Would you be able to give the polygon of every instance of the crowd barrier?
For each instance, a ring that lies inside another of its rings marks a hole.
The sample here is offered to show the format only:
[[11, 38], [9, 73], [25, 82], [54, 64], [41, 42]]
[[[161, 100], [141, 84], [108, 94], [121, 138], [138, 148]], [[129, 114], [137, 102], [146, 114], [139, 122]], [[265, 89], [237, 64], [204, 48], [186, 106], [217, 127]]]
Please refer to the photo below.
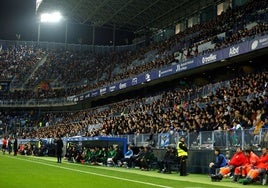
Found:
[[143, 146], [150, 145], [156, 148], [164, 148], [168, 145], [176, 145], [180, 137], [181, 136], [185, 136], [188, 148], [191, 149], [211, 149], [211, 150], [215, 147], [226, 149], [232, 148], [237, 146], [241, 146], [242, 148], [247, 147], [253, 147], [258, 148], [268, 146], [268, 129], [261, 129], [259, 133], [254, 133], [254, 129], [236, 130], [231, 129], [229, 130], [203, 131], [198, 133], [196, 132], [185, 133], [181, 132], [175, 132], [171, 131], [170, 133], [149, 134], [131, 135], [121, 135], [117, 137], [123, 137], [127, 139], [128, 143], [137, 146]]

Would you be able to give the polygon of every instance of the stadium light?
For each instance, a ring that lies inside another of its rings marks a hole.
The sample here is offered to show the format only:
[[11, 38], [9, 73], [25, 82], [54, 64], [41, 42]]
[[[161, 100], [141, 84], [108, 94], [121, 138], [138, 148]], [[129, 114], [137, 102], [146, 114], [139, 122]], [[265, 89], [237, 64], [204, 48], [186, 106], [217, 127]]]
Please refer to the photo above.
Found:
[[67, 38], [68, 24], [66, 19], [63, 19], [63, 17], [61, 13], [59, 12], [55, 12], [51, 13], [43, 13], [40, 15], [40, 19], [38, 25], [38, 36], [37, 41], [39, 45], [40, 37], [41, 27], [41, 23], [57, 23], [63, 20], [64, 20], [66, 25], [65, 30], [65, 45], [67, 42]]
[[61, 16], [60, 12], [56, 12], [52, 13], [45, 13], [41, 14], [40, 21], [43, 22], [59, 22], [62, 18], [62, 14]]

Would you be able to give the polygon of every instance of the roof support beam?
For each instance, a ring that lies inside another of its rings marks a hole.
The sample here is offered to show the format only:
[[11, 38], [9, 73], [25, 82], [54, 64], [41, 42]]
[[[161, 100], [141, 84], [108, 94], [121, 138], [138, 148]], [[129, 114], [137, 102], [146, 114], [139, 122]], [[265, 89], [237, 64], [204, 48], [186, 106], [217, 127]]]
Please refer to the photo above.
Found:
[[115, 23], [117, 31], [126, 29], [128, 30], [137, 31], [147, 27], [162, 28], [166, 26], [170, 26], [194, 14], [198, 14], [206, 7], [210, 5], [215, 5], [215, 0], [170, 0], [166, 1], [156, 0], [144, 0], [140, 1], [132, 0], [76, 0], [45, 0], [40, 6], [38, 11], [39, 13], [43, 10], [49, 10], [57, 8], [62, 10], [68, 18], [69, 22], [73, 21], [79, 24], [94, 25], [97, 27], [104, 27], [112, 29]]
[[135, 0], [130, 0], [126, 3], [119, 9], [115, 12], [109, 17], [106, 17], [108, 18], [101, 23], [103, 24], [100, 24], [100, 28], [101, 27], [105, 24], [111, 20], [120, 12], [124, 9]]
[[128, 20], [123, 24], [118, 28], [120, 28], [124, 26], [128, 23], [129, 23], [134, 19], [149, 9], [161, 0], [157, 0], [155, 1], [141, 11], [137, 14]]
[[71, 10], [69, 14], [71, 14], [81, 5], [84, 0], [79, 0], [79, 2], [75, 4], [75, 5]]
[[92, 13], [87, 16], [87, 18], [81, 23], [84, 24], [85, 23], [92, 18], [95, 14], [99, 12], [100, 9], [108, 3], [109, 3], [110, 0], [106, 0], [102, 2], [95, 10], [91, 12]]
[[156, 17], [150, 21], [143, 25], [138, 28], [137, 30], [139, 30], [149, 25], [157, 20], [158, 20], [164, 16], [168, 14], [174, 10], [181, 6], [186, 2], [188, 1], [186, 0], [185, 0], [182, 2], [177, 4], [179, 5], [175, 6], [171, 9], [167, 11], [160, 15], [161, 16]]

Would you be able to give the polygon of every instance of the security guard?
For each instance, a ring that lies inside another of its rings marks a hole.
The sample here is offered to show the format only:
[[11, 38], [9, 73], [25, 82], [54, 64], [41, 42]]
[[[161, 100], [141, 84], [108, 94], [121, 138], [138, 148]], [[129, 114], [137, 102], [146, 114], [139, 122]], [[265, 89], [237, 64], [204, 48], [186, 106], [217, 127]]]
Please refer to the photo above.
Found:
[[185, 144], [185, 137], [181, 136], [177, 145], [177, 150], [179, 159], [180, 169], [180, 176], [185, 176], [187, 175], [186, 168], [186, 160], [188, 157], [188, 150]]

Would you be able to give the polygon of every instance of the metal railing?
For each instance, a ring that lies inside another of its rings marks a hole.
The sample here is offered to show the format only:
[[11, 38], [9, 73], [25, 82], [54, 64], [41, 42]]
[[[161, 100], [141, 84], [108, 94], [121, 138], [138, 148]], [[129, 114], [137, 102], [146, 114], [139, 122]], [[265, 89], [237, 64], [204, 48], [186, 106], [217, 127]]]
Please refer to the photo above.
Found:
[[[237, 130], [215, 131], [193, 132], [188, 133], [178, 132], [163, 133], [153, 134], [147, 134], [115, 135], [111, 135], [109, 136], [101, 135], [107, 137], [127, 138], [127, 143], [138, 147], [143, 146], [150, 146], [154, 148], [161, 149], [171, 145], [172, 146], [176, 147], [177, 144], [180, 137], [183, 136], [186, 138], [186, 142], [187, 146], [190, 150], [212, 150], [216, 147], [220, 148], [225, 150], [232, 149], [239, 146], [243, 149], [249, 147], [260, 150], [263, 147], [268, 147], [268, 129], [261, 129], [258, 134], [254, 134], [254, 129], [248, 129], [244, 130]], [[28, 139], [20, 139], [20, 141], [26, 140], [30, 140]], [[47, 137], [42, 139], [48, 139]], [[35, 140], [37, 139], [29, 139], [31, 140]], [[0, 142], [1, 145], [1, 139]]]
[[0, 100], [0, 106], [3, 107], [36, 107], [36, 106], [40, 107], [55, 106], [55, 107], [60, 106], [65, 106], [72, 105], [76, 104], [76, 102], [72, 100], [68, 100], [67, 98], [56, 98], [54, 99], [39, 99], [21, 100]]
[[217, 131], [207, 131], [196, 133], [197, 132], [183, 133], [174, 132], [168, 133], [161, 133], [152, 135], [148, 134], [130, 135], [124, 135], [114, 136], [117, 137], [126, 138], [129, 144], [137, 146], [143, 146], [150, 145], [156, 148], [163, 148], [169, 145], [176, 145], [181, 135], [186, 137], [187, 145], [189, 149], [212, 149], [215, 147], [223, 148], [226, 149], [234, 147], [241, 146], [242, 148], [250, 146], [257, 149], [268, 146], [268, 129], [262, 129], [258, 134], [254, 134], [254, 129], [247, 129], [245, 130], [239, 130], [233, 131], [235, 130]]

